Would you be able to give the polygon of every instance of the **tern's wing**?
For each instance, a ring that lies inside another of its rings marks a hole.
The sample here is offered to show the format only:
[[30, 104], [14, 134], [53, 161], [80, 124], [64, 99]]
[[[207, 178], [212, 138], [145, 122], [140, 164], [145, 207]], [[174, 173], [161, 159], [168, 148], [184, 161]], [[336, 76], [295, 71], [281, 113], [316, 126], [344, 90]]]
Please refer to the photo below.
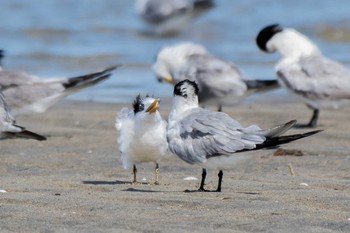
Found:
[[308, 99], [329, 99], [350, 98], [350, 71], [341, 64], [319, 55], [301, 58], [298, 63], [291, 65], [285, 65], [277, 66], [277, 74], [280, 80], [286, 87]]
[[196, 54], [188, 57], [188, 64], [185, 72], [188, 73], [190, 77], [193, 76], [197, 82], [199, 86], [201, 91], [208, 92], [213, 95], [220, 97], [224, 96], [228, 94], [233, 94], [237, 96], [242, 96], [247, 89], [247, 87], [243, 80], [243, 76], [239, 69], [233, 64], [217, 58], [209, 54]]
[[128, 150], [129, 146], [133, 139], [134, 133], [134, 115], [133, 111], [127, 108], [122, 108], [118, 114], [117, 115], [115, 125], [116, 128], [118, 133], [117, 139], [117, 143], [118, 143], [121, 156], [121, 160], [125, 169], [129, 167], [128, 156]]
[[52, 83], [39, 83], [27, 85], [23, 85], [11, 87], [4, 90], [4, 93], [9, 104], [15, 115], [22, 113], [27, 113], [27, 108], [30, 113], [29, 109], [35, 108], [35, 112], [44, 112], [47, 108], [55, 103], [60, 99], [60, 94], [65, 90], [60, 82], [54, 82]]
[[23, 85], [30, 85], [36, 82], [40, 82], [41, 80], [40, 78], [32, 75], [30, 75], [24, 72], [12, 71], [5, 70], [1, 69], [0, 72], [0, 89], [4, 90], [5, 89], [10, 88], [14, 86]]
[[258, 129], [255, 127], [248, 127], [244, 129], [241, 130], [245, 132], [246, 133], [248, 133], [255, 134], [263, 136], [267, 138], [275, 138], [280, 136], [283, 134], [295, 125], [297, 122], [295, 119], [284, 124], [277, 125], [273, 127], [266, 129]]
[[3, 71], [0, 71], [0, 89], [2, 89], [8, 103], [11, 108], [14, 115], [18, 114], [35, 113], [43, 112], [60, 100], [70, 94], [98, 83], [108, 78], [113, 70], [119, 66], [114, 66], [98, 72], [88, 74], [76, 77], [59, 79], [40, 79], [34, 76], [26, 75], [23, 73]]
[[240, 124], [226, 114], [221, 112], [212, 112], [202, 109], [197, 109], [190, 114], [178, 123], [179, 135], [172, 137], [167, 136], [170, 150], [184, 160], [189, 163], [205, 162], [207, 158], [220, 155], [227, 155], [242, 150], [255, 148], [255, 145], [261, 143], [265, 140], [265, 136], [253, 134], [253, 128], [258, 131], [260, 128], [256, 126], [251, 126], [249, 133], [243, 131]]

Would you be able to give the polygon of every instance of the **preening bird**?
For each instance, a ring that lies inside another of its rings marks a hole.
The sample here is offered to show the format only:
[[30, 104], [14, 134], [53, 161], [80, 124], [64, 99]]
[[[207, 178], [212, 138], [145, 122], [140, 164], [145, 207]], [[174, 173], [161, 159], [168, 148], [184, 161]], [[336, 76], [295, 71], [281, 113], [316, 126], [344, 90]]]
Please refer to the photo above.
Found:
[[219, 179], [217, 189], [214, 191], [220, 192], [223, 175], [223, 170], [230, 169], [232, 164], [236, 162], [238, 158], [239, 152], [242, 152], [272, 147], [283, 144], [312, 135], [321, 131], [312, 131], [307, 133], [284, 136], [280, 136], [291, 128], [297, 121], [293, 121], [267, 129], [262, 129], [256, 125], [252, 125], [248, 127], [244, 127], [237, 121], [225, 113], [221, 112], [213, 112], [202, 108], [198, 106], [198, 96], [199, 90], [197, 84], [189, 80], [184, 80], [175, 85], [173, 99], [172, 108], [168, 120], [167, 137], [170, 151], [189, 164], [199, 164], [203, 167], [202, 178], [199, 191], [208, 191], [204, 189], [206, 174], [206, 168], [215, 169], [219, 171], [218, 175]]
[[199, 91], [198, 95], [200, 103], [205, 105], [210, 104], [216, 105], [220, 111], [224, 102], [237, 103], [243, 96], [249, 92], [270, 89], [278, 86], [277, 80], [253, 80], [244, 75], [241, 71], [235, 64], [216, 57], [208, 52], [204, 47], [198, 44], [188, 42], [184, 42], [171, 46], [164, 47], [157, 53], [155, 62], [153, 66], [153, 70], [158, 80], [168, 82], [174, 85], [179, 82], [186, 79], [196, 82], [199, 87]]
[[143, 98], [138, 94], [133, 104], [133, 109], [124, 108], [117, 114], [115, 127], [116, 127], [118, 133], [118, 137], [117, 141], [121, 155], [121, 159], [124, 169], [129, 169], [133, 166], [133, 173], [134, 177], [133, 182], [137, 183], [137, 169], [136, 165], [141, 163], [150, 162], [155, 163], [155, 184], [159, 184], [159, 161], [167, 154], [168, 148], [166, 137], [166, 130], [167, 124], [158, 111], [159, 105], [159, 100], [149, 96]]
[[305, 102], [307, 106], [313, 110], [313, 114], [308, 124], [299, 125], [299, 127], [316, 127], [320, 109], [325, 108], [338, 108], [344, 105], [349, 105], [350, 93], [350, 70], [338, 62], [325, 57], [320, 50], [309, 38], [292, 28], [281, 27], [278, 23], [264, 27], [258, 34], [256, 40], [258, 47], [265, 52], [271, 53], [276, 51], [280, 53], [281, 58], [275, 66], [275, 71], [277, 75], [278, 82], [285, 88], [299, 97]]

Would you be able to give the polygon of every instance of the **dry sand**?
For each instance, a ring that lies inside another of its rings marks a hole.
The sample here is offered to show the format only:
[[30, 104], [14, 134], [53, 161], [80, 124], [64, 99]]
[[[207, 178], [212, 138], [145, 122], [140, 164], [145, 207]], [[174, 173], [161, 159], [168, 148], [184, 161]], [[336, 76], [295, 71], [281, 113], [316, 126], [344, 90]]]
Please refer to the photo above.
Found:
[[[266, 150], [247, 154], [248, 159], [234, 166], [232, 170], [224, 172], [223, 189], [222, 193], [184, 193], [184, 189], [198, 189], [199, 181], [184, 181], [185, 177], [194, 176], [200, 178], [201, 170], [200, 166], [191, 166], [174, 157], [170, 157], [161, 162], [161, 184], [156, 186], [147, 184], [131, 185], [132, 173], [122, 169], [116, 139], [116, 132], [114, 128], [115, 112], [126, 104], [105, 104], [90, 102], [64, 101], [44, 114], [26, 117], [18, 117], [18, 124], [25, 126], [29, 129], [48, 136], [48, 140], [43, 142], [31, 140], [8, 140], [0, 141], [0, 172], [1, 176], [0, 189], [5, 189], [7, 193], [0, 193], [0, 232], [7, 232], [350, 232], [350, 108], [337, 111], [321, 111], [319, 128], [326, 130], [315, 136], [286, 145], [283, 149], [302, 150], [303, 156], [273, 156], [275, 150]], [[267, 127], [294, 119], [306, 122], [312, 114], [303, 104], [295, 102], [281, 104], [273, 103], [247, 104], [224, 110], [247, 126], [252, 123], [256, 123], [263, 127]], [[139, 165], [138, 179], [145, 178], [149, 183], [153, 181], [153, 164]], [[217, 181], [217, 172], [213, 171], [208, 174], [207, 187], [215, 189]], [[163, 104], [161, 112], [166, 116], [170, 108]], [[291, 130], [297, 133], [307, 130]]]

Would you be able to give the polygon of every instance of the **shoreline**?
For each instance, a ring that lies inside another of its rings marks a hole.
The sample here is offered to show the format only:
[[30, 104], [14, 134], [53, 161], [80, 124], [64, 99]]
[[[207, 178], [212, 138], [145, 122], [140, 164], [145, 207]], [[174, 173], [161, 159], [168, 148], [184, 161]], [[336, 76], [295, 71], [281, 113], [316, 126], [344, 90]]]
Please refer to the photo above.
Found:
[[[183, 193], [184, 190], [198, 188], [201, 172], [200, 166], [191, 166], [172, 155], [160, 162], [160, 185], [137, 184], [131, 186], [132, 172], [123, 169], [120, 161], [114, 125], [116, 112], [132, 103], [103, 103], [87, 101], [64, 100], [44, 114], [17, 117], [17, 122], [28, 129], [48, 137], [48, 141], [40, 142], [29, 140], [0, 140], [1, 156], [0, 172], [1, 178], [0, 189], [6, 190], [6, 193], [0, 193], [0, 230], [6, 232], [79, 232], [224, 232], [350, 232], [350, 211], [349, 207], [350, 193], [350, 157], [349, 152], [350, 126], [347, 122], [350, 112], [349, 108], [321, 111], [318, 129], [325, 129], [325, 131], [311, 137], [288, 144], [281, 148], [301, 151], [303, 156], [274, 156], [275, 150], [265, 150], [247, 153], [247, 159], [233, 166], [232, 170], [224, 172], [223, 189], [221, 193]], [[305, 123], [311, 116], [311, 111], [301, 103], [291, 101], [283, 104], [259, 103], [249, 103], [223, 109], [245, 126], [255, 123], [264, 128], [295, 119]], [[138, 165], [140, 180], [153, 181], [153, 168], [152, 164]], [[207, 188], [216, 188], [217, 171], [208, 171]], [[168, 101], [162, 101], [160, 112], [166, 118], [170, 108]], [[289, 133], [301, 133], [309, 130], [292, 129]], [[184, 181], [185, 177], [195, 177], [199, 180]]]

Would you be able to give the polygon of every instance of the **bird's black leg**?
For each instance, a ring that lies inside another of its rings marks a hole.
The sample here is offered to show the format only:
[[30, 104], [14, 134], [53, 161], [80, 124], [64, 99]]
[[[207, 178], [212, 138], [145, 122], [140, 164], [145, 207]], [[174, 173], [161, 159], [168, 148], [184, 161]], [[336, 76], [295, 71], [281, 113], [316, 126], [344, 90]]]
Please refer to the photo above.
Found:
[[133, 172], [134, 178], [133, 183], [136, 184], [137, 182], [136, 173], [137, 175], [137, 169], [135, 163], [133, 166]]
[[194, 191], [187, 190], [184, 192], [221, 192], [221, 187], [223, 175], [223, 171], [221, 170], [219, 171], [218, 176], [219, 177], [218, 186], [216, 190], [208, 190], [204, 189], [206, 174], [207, 176], [207, 172], [205, 168], [203, 168], [202, 171], [202, 178], [200, 186], [201, 187], [197, 190], [192, 190]]
[[158, 185], [159, 183], [159, 165], [160, 164], [156, 163], [155, 174], [155, 185]]
[[202, 177], [200, 187], [198, 190], [199, 191], [207, 191], [204, 189], [205, 181], [205, 180], [207, 173], [205, 168], [203, 168], [202, 171]]
[[221, 169], [218, 174], [218, 186], [216, 192], [221, 192], [221, 187], [223, 175], [223, 171]]
[[314, 109], [312, 118], [311, 119], [309, 123], [308, 124], [310, 128], [315, 128], [317, 124], [317, 122], [319, 115], [319, 111], [318, 109]]
[[307, 124], [297, 124], [293, 127], [298, 128], [315, 128], [317, 126], [317, 122], [319, 115], [319, 110], [317, 109], [313, 109], [313, 113], [312, 118], [311, 118], [309, 123]]
[[185, 190], [185, 192], [206, 192], [208, 191], [204, 189], [206, 174], [207, 176], [207, 172], [205, 168], [203, 168], [202, 171], [202, 177], [200, 187], [198, 190]]
[[221, 103], [218, 107], [218, 112], [222, 112], [223, 107]]

